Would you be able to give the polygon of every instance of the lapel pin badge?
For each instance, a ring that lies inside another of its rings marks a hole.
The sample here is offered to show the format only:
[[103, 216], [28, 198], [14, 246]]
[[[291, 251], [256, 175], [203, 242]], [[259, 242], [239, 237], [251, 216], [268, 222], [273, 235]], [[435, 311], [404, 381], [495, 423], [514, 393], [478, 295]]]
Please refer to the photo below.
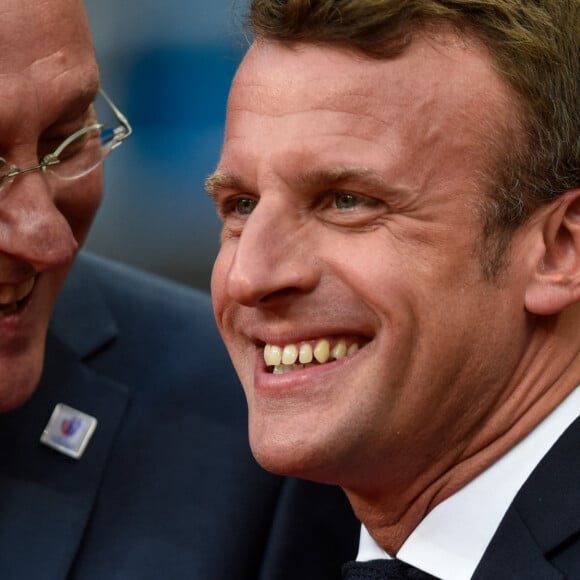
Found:
[[97, 419], [87, 414], [59, 402], [55, 407], [53, 412], [41, 436], [40, 441], [44, 444], [66, 455], [75, 459], [81, 458], [97, 426]]

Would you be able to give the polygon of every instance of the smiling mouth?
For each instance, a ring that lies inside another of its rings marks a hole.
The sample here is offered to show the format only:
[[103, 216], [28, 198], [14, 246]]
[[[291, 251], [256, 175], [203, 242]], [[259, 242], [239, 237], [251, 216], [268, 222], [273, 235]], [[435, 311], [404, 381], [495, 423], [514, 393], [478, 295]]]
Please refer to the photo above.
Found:
[[20, 311], [27, 302], [31, 294], [37, 278], [34, 276], [18, 284], [10, 285], [0, 285], [0, 319], [14, 314]]
[[264, 360], [269, 372], [276, 374], [282, 374], [315, 366], [319, 366], [334, 361], [340, 360], [357, 352], [361, 347], [358, 341], [342, 339], [334, 341], [324, 338], [311, 342], [293, 343], [282, 346], [270, 344], [266, 344], [264, 348]]

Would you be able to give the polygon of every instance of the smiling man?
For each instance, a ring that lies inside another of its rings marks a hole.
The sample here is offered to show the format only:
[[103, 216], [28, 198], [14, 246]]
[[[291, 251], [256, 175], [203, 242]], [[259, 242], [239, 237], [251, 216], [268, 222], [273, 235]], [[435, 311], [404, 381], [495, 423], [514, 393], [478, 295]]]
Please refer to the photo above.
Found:
[[359, 563], [344, 567], [348, 578], [389, 578], [388, 565], [404, 567], [400, 560], [440, 579], [501, 578], [541, 579], [580, 576], [580, 547], [574, 539], [580, 529], [577, 459], [569, 450], [580, 443], [580, 329], [580, 3], [576, 0], [523, 1], [367, 0], [343, 1], [253, 0], [249, 19], [255, 39], [232, 82], [222, 156], [207, 185], [223, 221], [222, 246], [213, 271], [212, 293], [218, 325], [243, 384], [249, 407], [250, 443], [258, 462], [273, 472], [342, 486], [362, 525]]

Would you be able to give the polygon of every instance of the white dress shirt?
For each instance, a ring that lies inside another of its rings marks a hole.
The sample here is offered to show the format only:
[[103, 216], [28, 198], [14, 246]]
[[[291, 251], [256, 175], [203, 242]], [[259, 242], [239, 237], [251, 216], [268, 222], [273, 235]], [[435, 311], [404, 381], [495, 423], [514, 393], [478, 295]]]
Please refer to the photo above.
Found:
[[[580, 414], [580, 387], [577, 387], [555, 410], [519, 443], [500, 459], [460, 490], [434, 508], [420, 523], [407, 539], [397, 554], [397, 558], [443, 580], [469, 580], [474, 572], [503, 517], [518, 491], [544, 456], [566, 429]], [[357, 560], [365, 561], [390, 557], [371, 537], [363, 524]]]

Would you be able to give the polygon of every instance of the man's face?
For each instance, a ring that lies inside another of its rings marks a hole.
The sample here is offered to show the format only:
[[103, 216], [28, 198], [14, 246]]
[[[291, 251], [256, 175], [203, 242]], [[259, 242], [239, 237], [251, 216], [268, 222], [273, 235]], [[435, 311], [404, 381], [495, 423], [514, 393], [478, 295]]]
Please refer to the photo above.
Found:
[[[0, 192], [0, 411], [15, 407], [28, 398], [38, 383], [43, 361], [47, 326], [57, 295], [79, 247], [85, 238], [90, 224], [101, 198], [102, 173], [98, 170], [79, 180], [59, 183], [47, 174], [36, 172], [21, 175]], [[34, 167], [43, 156], [52, 151], [70, 134], [94, 121], [93, 101], [98, 87], [98, 74], [83, 6], [81, 0], [3, 0], [0, 9], [0, 156], [19, 168]]]
[[[221, 248], [211, 280], [217, 322], [243, 384], [249, 407], [251, 445], [257, 458], [269, 470], [350, 486], [408, 482], [410, 475], [444, 469], [469, 452], [479, 428], [492, 418], [517, 364], [525, 333], [523, 278], [516, 269], [493, 284], [483, 279], [476, 249], [480, 233], [481, 174], [491, 159], [485, 131], [504, 125], [509, 114], [508, 95], [483, 49], [443, 33], [439, 39], [416, 38], [402, 57], [379, 61], [324, 46], [300, 45], [290, 48], [267, 42], [253, 45], [241, 66], [231, 89], [224, 146], [216, 174], [207, 182], [224, 223]], [[263, 362], [265, 348], [271, 364]], [[283, 365], [276, 347], [282, 349]]]

